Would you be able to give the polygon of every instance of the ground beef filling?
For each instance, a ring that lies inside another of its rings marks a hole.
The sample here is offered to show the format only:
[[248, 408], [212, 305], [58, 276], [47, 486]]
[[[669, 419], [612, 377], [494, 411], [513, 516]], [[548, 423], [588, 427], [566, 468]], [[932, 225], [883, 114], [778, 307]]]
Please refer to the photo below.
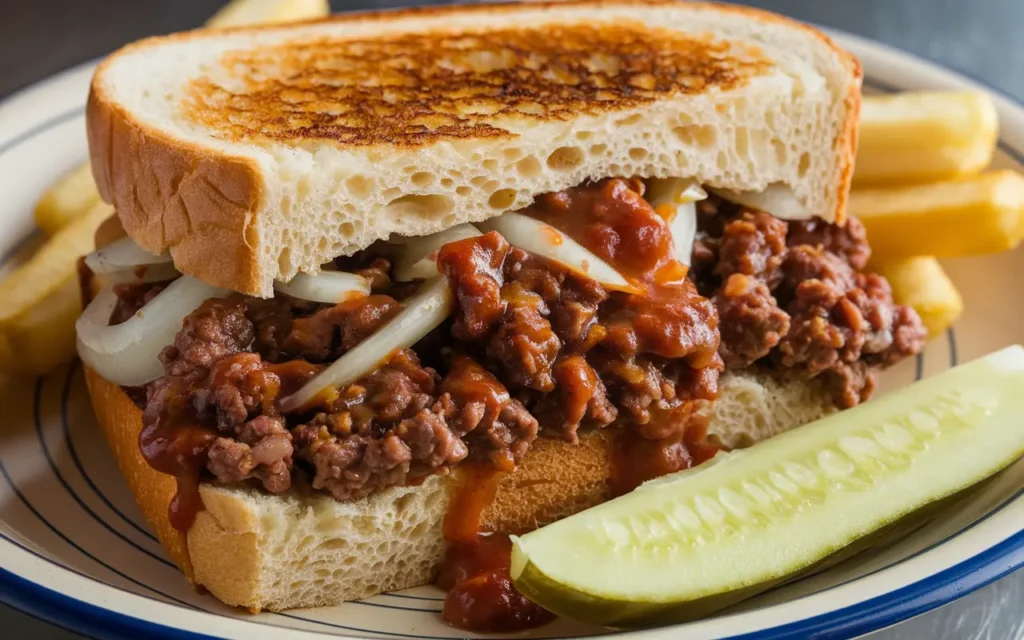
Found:
[[[337, 262], [340, 268], [361, 273], [372, 282], [372, 293], [327, 306], [279, 296], [268, 300], [238, 296], [207, 301], [186, 318], [172, 345], [161, 354], [165, 375], [144, 388], [144, 452], [157, 468], [177, 468], [156, 450], [174, 450], [175, 433], [189, 433], [189, 449], [204, 477], [225, 483], [253, 482], [276, 494], [297, 485], [348, 500], [391, 486], [414, 484], [472, 458], [512, 471], [539, 435], [577, 442], [580, 430], [617, 427], [639, 442], [680, 444], [717, 396], [721, 371], [756, 366], [781, 373], [825, 380], [839, 406], [853, 406], [871, 394], [874, 371], [920, 349], [926, 334], [913, 310], [894, 304], [885, 279], [862, 271], [869, 254], [862, 227], [854, 219], [844, 228], [816, 221], [788, 224], [768, 215], [712, 200], [701, 204], [692, 271], [676, 261], [665, 223], [643, 198], [644, 184], [636, 180], [609, 179], [541, 197], [524, 211], [582, 244], [633, 282], [637, 292], [611, 291], [592, 279], [511, 245], [494, 232], [447, 245], [437, 252], [438, 267], [453, 289], [456, 304], [451, 318], [409, 349], [399, 350], [375, 371], [311, 407], [287, 414], [279, 402], [388, 322], [419, 285], [393, 281], [391, 248], [383, 244]], [[112, 322], [123, 321], [159, 292], [159, 285], [121, 287]]]
[[822, 378], [838, 406], [851, 407], [868, 398], [876, 385], [875, 371], [921, 350], [927, 335], [918, 315], [908, 307], [894, 303], [888, 282], [879, 275], [863, 272], [871, 254], [862, 223], [852, 218], [842, 227], [817, 220], [787, 223], [763, 213], [713, 199], [700, 203], [693, 269], [690, 274], [703, 294], [712, 298], [720, 316], [721, 354], [728, 369], [739, 369], [754, 365], [806, 379]]
[[[280, 401], [392, 319], [419, 285], [393, 282], [389, 247], [379, 246], [338, 262], [341, 268], [361, 273], [372, 282], [372, 294], [331, 305], [313, 304], [281, 296], [268, 300], [238, 296], [207, 301], [187, 317], [174, 342], [160, 355], [166, 374], [145, 389], [144, 426], [151, 442], [173, 441], [174, 428], [199, 430], [203, 474], [221, 483], [253, 482], [276, 494], [296, 485], [330, 493], [339, 500], [359, 498], [384, 487], [413, 484], [469, 459], [483, 460], [502, 470], [512, 471], [539, 434], [577, 442], [580, 430], [618, 426], [645, 439], [678, 438], [716, 396], [721, 368], [716, 307], [685, 277], [685, 269], [669, 269], [672, 246], [663, 222], [643, 198], [640, 181], [607, 180], [542, 199], [527, 212], [570, 234], [636, 282], [640, 293], [611, 292], [595, 281], [511, 245], [495, 232], [448, 245], [438, 252], [438, 265], [452, 287], [456, 303], [453, 316], [412, 348], [397, 351], [380, 368], [316, 405], [291, 413], [281, 411]], [[124, 321], [158, 292], [157, 286], [121, 287], [112, 322]]]

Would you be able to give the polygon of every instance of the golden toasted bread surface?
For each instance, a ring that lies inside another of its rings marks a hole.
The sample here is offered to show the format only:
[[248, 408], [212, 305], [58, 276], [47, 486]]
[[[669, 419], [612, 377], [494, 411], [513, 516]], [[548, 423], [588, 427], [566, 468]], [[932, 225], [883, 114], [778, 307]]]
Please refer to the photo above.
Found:
[[319, 38], [224, 53], [217, 70], [192, 81], [182, 104], [187, 116], [232, 141], [249, 140], [332, 139], [347, 145], [390, 144], [409, 146], [449, 139], [510, 137], [510, 121], [564, 120], [642, 106], [664, 97], [738, 88], [773, 65], [756, 46], [640, 24], [589, 24], [580, 22], [527, 28], [438, 33], [426, 32], [371, 38]]

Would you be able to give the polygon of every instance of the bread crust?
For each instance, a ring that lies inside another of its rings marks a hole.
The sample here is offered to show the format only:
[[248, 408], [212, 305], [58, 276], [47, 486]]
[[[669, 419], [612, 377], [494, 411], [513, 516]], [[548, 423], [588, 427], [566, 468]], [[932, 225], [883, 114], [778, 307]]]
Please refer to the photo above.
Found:
[[94, 177], [101, 196], [107, 202], [114, 203], [125, 230], [140, 246], [154, 253], [169, 249], [176, 264], [184, 271], [211, 284], [244, 291], [258, 290], [259, 282], [255, 250], [259, 243], [251, 217], [263, 197], [263, 189], [254, 160], [217, 154], [175, 138], [158, 129], [142, 126], [104, 94], [102, 84], [93, 82], [87, 102], [87, 133]]
[[[94, 175], [103, 199], [114, 204], [130, 237], [147, 250], [159, 252], [169, 249], [179, 270], [213, 284], [254, 295], [269, 295], [269, 281], [260, 257], [261, 240], [255, 218], [262, 210], [267, 188], [256, 161], [186, 141], [155, 127], [142, 123], [107, 94], [100, 79], [107, 68], [120, 57], [155, 43], [197, 38], [202, 31], [144, 40], [126, 47], [99, 65], [87, 103], [87, 131]], [[835, 217], [844, 220], [856, 149], [857, 117], [860, 104], [861, 70], [856, 60], [816, 29], [782, 16], [752, 8], [698, 2], [685, 4], [690, 8], [745, 16], [753, 21], [783, 25], [809, 35], [833, 52], [850, 73], [843, 105], [845, 126], [833, 142], [835, 161]], [[338, 23], [389, 22], [415, 17], [441, 17], [480, 12], [490, 14], [519, 11], [519, 4], [425, 7], [334, 16], [327, 20]], [[529, 3], [531, 8], [576, 6], [595, 8], [618, 6], [680, 6], [672, 0], [570, 0], [566, 2]], [[271, 29], [276, 27], [261, 26], [230, 29]]]

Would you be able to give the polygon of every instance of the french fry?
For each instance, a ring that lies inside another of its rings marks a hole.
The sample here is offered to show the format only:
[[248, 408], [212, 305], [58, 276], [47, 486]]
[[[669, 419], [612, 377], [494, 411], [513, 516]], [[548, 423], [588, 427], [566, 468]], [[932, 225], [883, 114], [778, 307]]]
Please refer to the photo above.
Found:
[[986, 93], [970, 91], [956, 92], [937, 92], [909, 92], [890, 95], [865, 97], [862, 106], [858, 149], [853, 180], [855, 186], [918, 183], [944, 180], [979, 172], [990, 164], [996, 145], [998, 122], [994, 104]]
[[73, 219], [79, 217], [101, 200], [96, 189], [89, 164], [85, 163], [65, 174], [51, 186], [37, 204], [34, 211], [35, 223], [49, 236], [55, 233]]
[[209, 27], [228, 27], [267, 23], [278, 23], [323, 17], [330, 13], [329, 0], [234, 0], [220, 9], [205, 25]]
[[963, 310], [962, 297], [935, 257], [923, 256], [895, 262], [878, 264], [872, 261], [871, 268], [887, 278], [892, 287], [894, 300], [898, 303], [908, 305], [917, 311], [931, 338], [943, 333], [958, 319]]
[[44, 300], [30, 307], [23, 313], [7, 320], [0, 330], [0, 370], [19, 375], [42, 375], [62, 364], [72, 360], [76, 352], [75, 323], [82, 310], [77, 279], [71, 278]]
[[[84, 163], [62, 177], [51, 186], [36, 205], [35, 218], [38, 226], [48, 235], [52, 235], [69, 222], [82, 215], [100, 200], [88, 163]], [[214, 15], [206, 24], [211, 27], [229, 27], [264, 23], [285, 22], [326, 16], [331, 12], [327, 0], [233, 0]]]
[[1000, 170], [951, 181], [917, 186], [855, 190], [851, 193], [848, 209], [850, 215], [858, 217], [864, 224], [875, 259], [879, 262], [891, 262], [920, 255], [929, 255], [944, 258], [1000, 252], [1011, 249], [1019, 243], [1024, 233], [1024, 177], [1014, 171]]
[[26, 262], [18, 267], [0, 283], [0, 370], [18, 373], [39, 375], [72, 358], [75, 352], [74, 320], [82, 309], [78, 293], [76, 267], [78, 258], [93, 251], [95, 233], [102, 223], [114, 213], [110, 205], [100, 202], [82, 216], [72, 221], [54, 235]]

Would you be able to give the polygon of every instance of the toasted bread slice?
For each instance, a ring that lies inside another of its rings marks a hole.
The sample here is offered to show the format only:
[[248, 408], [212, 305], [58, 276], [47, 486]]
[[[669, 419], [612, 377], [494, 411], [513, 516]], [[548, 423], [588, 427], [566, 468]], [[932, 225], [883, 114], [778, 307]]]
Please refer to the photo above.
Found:
[[854, 161], [861, 74], [857, 62], [814, 28], [754, 9], [670, 0], [585, 0], [573, 2], [451, 7], [353, 15], [295, 25], [195, 32], [141, 41], [109, 57], [96, 71], [88, 104], [88, 129], [93, 169], [102, 197], [115, 205], [131, 238], [153, 253], [169, 249], [180, 270], [211, 283], [254, 295], [270, 296], [273, 284], [396, 233], [418, 236], [528, 205], [535, 196], [608, 176], [692, 177], [713, 188], [793, 194], [798, 217], [816, 214], [830, 221], [842, 220]]
[[[185, 536], [168, 523], [168, 506], [175, 489], [175, 480], [150, 468], [137, 448], [142, 414], [121, 389], [86, 368], [86, 379], [100, 426], [146, 518], [173, 559], [195, 586], [203, 586], [223, 602], [256, 610], [274, 610], [335, 604], [379, 593], [430, 583], [444, 555], [443, 523], [459, 487], [462, 467], [449, 476], [430, 478], [420, 486], [388, 489], [355, 502], [339, 502], [326, 495], [302, 496], [294, 492], [279, 497], [244, 487], [203, 484], [201, 492], [204, 507]], [[609, 499], [610, 459], [614, 430], [588, 432], [578, 445], [542, 438], [535, 442], [516, 472], [500, 477], [495, 497], [482, 515], [484, 531], [528, 531]], [[748, 374], [726, 374], [721, 383], [721, 399], [715, 404], [709, 434], [732, 445], [752, 443], [822, 416], [834, 410], [825, 393], [813, 383], [781, 384], [768, 377]]]

